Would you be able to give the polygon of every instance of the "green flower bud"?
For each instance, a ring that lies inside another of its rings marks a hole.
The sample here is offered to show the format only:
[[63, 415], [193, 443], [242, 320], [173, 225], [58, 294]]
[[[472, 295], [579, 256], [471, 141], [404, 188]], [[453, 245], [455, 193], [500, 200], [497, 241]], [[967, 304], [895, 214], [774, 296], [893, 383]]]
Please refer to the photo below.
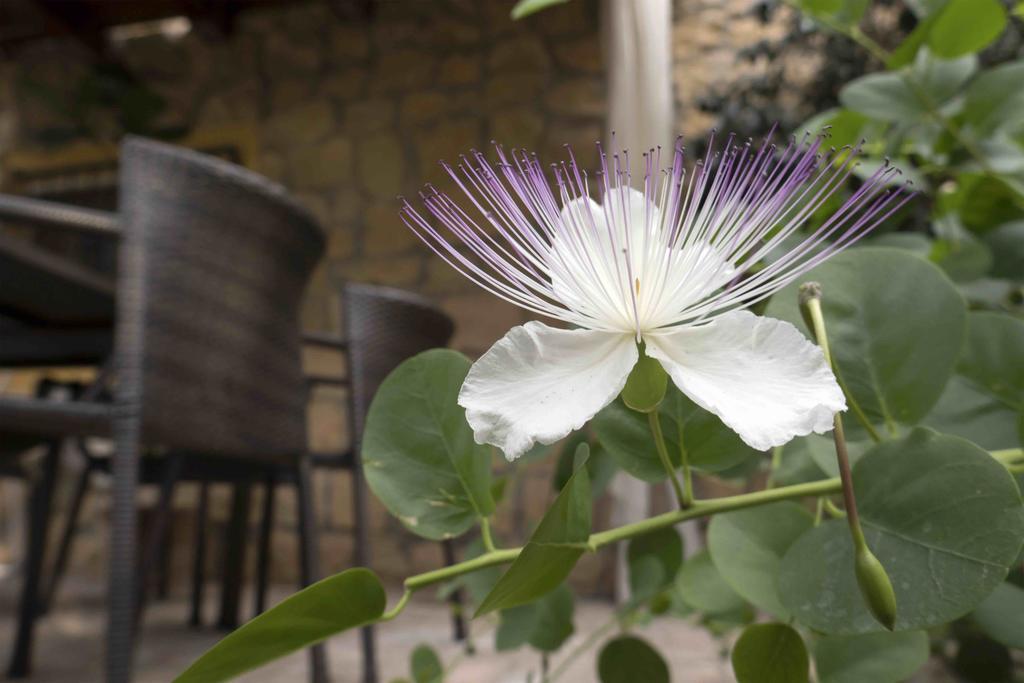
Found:
[[856, 577], [862, 594], [871, 613], [877, 621], [890, 631], [894, 629], [897, 609], [896, 598], [891, 582], [882, 564], [868, 548], [865, 544], [861, 544], [856, 553], [855, 560], [855, 567]]
[[799, 309], [804, 322], [808, 330], [816, 337], [816, 329], [811, 310], [811, 306], [819, 305], [822, 293], [822, 289], [820, 284], [812, 281], [801, 284], [798, 291]]
[[644, 346], [640, 346], [641, 354], [636, 364], [632, 370], [621, 393], [624, 402], [630, 409], [644, 413], [650, 413], [657, 409], [664, 397], [667, 387], [668, 376], [659, 362], [643, 354]]
[[665, 592], [661, 592], [650, 599], [649, 608], [652, 615], [660, 615], [665, 613], [671, 608], [671, 599]]

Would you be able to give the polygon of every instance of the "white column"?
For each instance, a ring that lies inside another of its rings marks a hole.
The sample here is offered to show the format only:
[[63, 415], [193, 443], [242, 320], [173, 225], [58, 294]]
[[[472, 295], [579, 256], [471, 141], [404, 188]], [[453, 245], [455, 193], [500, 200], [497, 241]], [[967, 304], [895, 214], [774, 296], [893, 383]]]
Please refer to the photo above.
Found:
[[[659, 145], [668, 152], [672, 150], [674, 119], [671, 74], [671, 0], [603, 0], [602, 23], [607, 79], [608, 115], [606, 136], [608, 149], [629, 150], [633, 184], [638, 187], [643, 173], [642, 152]], [[644, 519], [650, 512], [650, 486], [623, 473], [618, 473], [609, 488], [612, 499], [611, 523], [616, 526]], [[628, 596], [626, 543], [620, 543], [617, 549], [615, 596], [622, 603]], [[611, 137], [612, 131], [615, 137], [613, 148]]]

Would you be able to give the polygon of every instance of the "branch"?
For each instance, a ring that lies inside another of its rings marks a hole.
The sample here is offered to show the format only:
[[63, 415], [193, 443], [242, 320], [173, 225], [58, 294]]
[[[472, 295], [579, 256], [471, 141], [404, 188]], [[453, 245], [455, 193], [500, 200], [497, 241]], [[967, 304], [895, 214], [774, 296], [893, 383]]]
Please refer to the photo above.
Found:
[[[839, 477], [708, 500], [695, 500], [689, 508], [672, 511], [638, 522], [591, 534], [586, 544], [589, 551], [595, 551], [602, 547], [639, 536], [692, 519], [705, 517], [774, 502], [799, 498], [818, 497], [839, 493], [843, 489]], [[398, 604], [377, 621], [387, 621], [393, 619], [403, 610], [412, 594], [426, 587], [454, 579], [459, 576], [487, 568], [512, 562], [519, 556], [523, 547], [491, 551], [463, 562], [408, 577], [404, 582], [404, 592]], [[1007, 467], [1019, 460], [1024, 460], [1024, 449], [1008, 449], [1001, 451], [994, 451], [990, 454]]]

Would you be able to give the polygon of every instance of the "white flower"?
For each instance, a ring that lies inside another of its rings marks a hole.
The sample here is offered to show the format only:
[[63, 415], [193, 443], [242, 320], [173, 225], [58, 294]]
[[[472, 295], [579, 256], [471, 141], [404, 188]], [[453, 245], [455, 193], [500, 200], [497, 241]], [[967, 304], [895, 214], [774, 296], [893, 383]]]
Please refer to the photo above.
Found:
[[[596, 184], [577, 166], [574, 158], [553, 167], [554, 190], [535, 155], [498, 148], [495, 166], [477, 151], [448, 172], [485, 219], [479, 223], [444, 194], [430, 187], [421, 195], [428, 210], [457, 240], [448, 239], [406, 202], [402, 218], [439, 256], [486, 290], [539, 315], [563, 321], [579, 329], [559, 329], [535, 321], [514, 328], [473, 365], [458, 397], [478, 442], [498, 446], [511, 461], [538, 443], [551, 444], [582, 426], [620, 393], [638, 357], [638, 342], [644, 341], [647, 355], [658, 360], [679, 389], [699, 405], [717, 415], [751, 447], [761, 450], [784, 444], [792, 437], [831, 430], [833, 414], [846, 408], [842, 393], [820, 350], [790, 324], [739, 310], [768, 296], [870, 230], [910, 197], [890, 182], [896, 170], [886, 165], [861, 185], [819, 229], [779, 257], [777, 251], [843, 185], [851, 173], [856, 150], [819, 154], [822, 138], [794, 140], [782, 151], [766, 143], [757, 150], [730, 137], [721, 153], [711, 153], [687, 174], [682, 146], [677, 145], [670, 168], [661, 171], [656, 149], [644, 155], [646, 169], [641, 190], [630, 187], [626, 161], [604, 155]], [[602, 202], [590, 198], [593, 183]]]

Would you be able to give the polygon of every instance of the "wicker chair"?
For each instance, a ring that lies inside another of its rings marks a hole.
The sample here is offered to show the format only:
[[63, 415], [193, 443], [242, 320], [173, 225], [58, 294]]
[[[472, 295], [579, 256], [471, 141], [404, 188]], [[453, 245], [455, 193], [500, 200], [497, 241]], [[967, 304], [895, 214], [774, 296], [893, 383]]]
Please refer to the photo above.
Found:
[[[366, 487], [362, 473], [359, 452], [366, 416], [373, 397], [387, 375], [406, 359], [428, 349], [446, 346], [455, 330], [453, 320], [428, 300], [415, 294], [391, 288], [365, 284], [348, 283], [342, 291], [342, 316], [345, 334], [342, 340], [306, 338], [308, 342], [332, 347], [343, 352], [348, 370], [348, 379], [312, 378], [314, 383], [343, 384], [349, 386], [348, 400], [351, 449], [343, 454], [313, 454], [313, 466], [349, 470], [352, 474], [352, 498], [354, 526], [354, 566], [365, 566], [369, 563], [370, 549], [367, 526]], [[259, 544], [256, 601], [256, 614], [263, 610], [267, 585], [267, 569], [275, 485], [283, 482], [279, 476], [268, 482]], [[376, 683], [377, 670], [373, 627], [365, 627], [361, 633], [364, 666], [363, 683]], [[465, 628], [461, 612], [460, 595], [450, 597], [453, 604], [453, 630], [456, 640], [464, 639]], [[446, 564], [454, 563], [454, 549], [450, 540], [441, 544]]]
[[[302, 582], [312, 582], [316, 563], [305, 427], [306, 387], [302, 372], [297, 311], [307, 281], [323, 250], [324, 238], [313, 219], [275, 184], [230, 164], [194, 152], [138, 138], [128, 138], [122, 148], [118, 221], [123, 231], [117, 285], [116, 343], [113, 370], [114, 401], [57, 402], [38, 399], [0, 398], [0, 437], [37, 439], [53, 444], [69, 436], [110, 435], [114, 437], [107, 672], [109, 683], [130, 681], [137, 619], [144, 599], [145, 577], [157, 555], [176, 481], [193, 467], [221, 461], [229, 467], [288, 471], [298, 484]], [[143, 449], [159, 457], [161, 486], [157, 513], [138, 560], [135, 497]], [[326, 664], [322, 647], [311, 650], [314, 680], [325, 677]], [[28, 592], [29, 616], [36, 596]]]

